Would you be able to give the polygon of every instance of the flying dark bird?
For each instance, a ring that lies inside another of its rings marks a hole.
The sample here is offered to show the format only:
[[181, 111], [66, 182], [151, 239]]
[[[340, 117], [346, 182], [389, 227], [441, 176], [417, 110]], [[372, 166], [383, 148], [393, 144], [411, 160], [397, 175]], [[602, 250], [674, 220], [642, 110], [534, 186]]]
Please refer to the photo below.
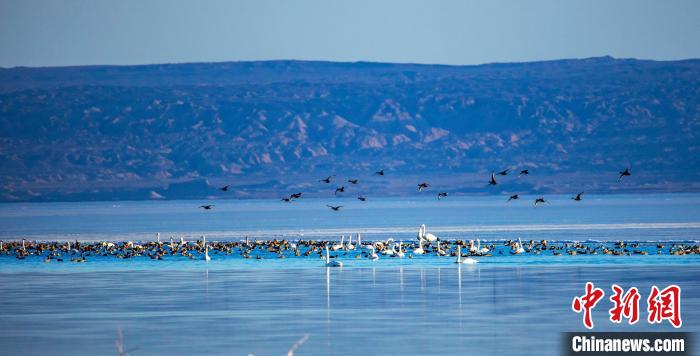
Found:
[[336, 191], [335, 189], [334, 195], [337, 195], [338, 192], [344, 193], [345, 191], [345, 187], [343, 186], [336, 188]]
[[224, 186], [220, 188], [218, 188], [222, 191], [227, 192], [229, 190], [230, 186], [231, 185], [226, 185]]
[[290, 195], [290, 198], [293, 199], [297, 199], [301, 198], [302, 194], [301, 192], [297, 193], [294, 193]]
[[518, 178], [524, 175], [529, 175], [529, 170], [527, 169], [523, 169], [525, 170], [521, 170], [518, 176]]
[[201, 205], [203, 206], [198, 207], [203, 209], [205, 210], [209, 210], [214, 209], [212, 208], [216, 205]]
[[339, 211], [343, 206], [334, 206], [328, 205], [326, 206], [335, 211]]
[[515, 200], [519, 199], [519, 195], [517, 194], [513, 194], [515, 195], [511, 195], [507, 201], [508, 202], [512, 201], [510, 200]]
[[618, 181], [619, 183], [623, 178], [623, 177], [627, 176], [631, 176], [631, 172], [630, 172], [629, 168], [627, 168], [623, 171], [619, 172], [620, 175]]
[[491, 177], [489, 183], [489, 185], [497, 185], [497, 182], [495, 178], [495, 175], [492, 171]]
[[360, 181], [357, 179], [348, 179], [348, 182], [352, 184], [356, 184]]
[[576, 196], [571, 198], [571, 199], [576, 201], [580, 201], [582, 200], [582, 196], [584, 193], [585, 192], [581, 192], [576, 195]]
[[510, 170], [510, 168], [509, 168], [507, 169], [506, 169], [497, 173], [499, 175], [506, 176]]
[[438, 200], [440, 200], [442, 198], [446, 198], [448, 195], [448, 193], [446, 192], [439, 192], [437, 195]]
[[419, 184], [418, 185], [418, 191], [421, 192], [425, 189], [429, 187], [431, 185], [427, 184], [429, 183], [423, 182]]
[[284, 197], [286, 198], [282, 198], [279, 200], [286, 202], [292, 202], [292, 198], [290, 198]]
[[374, 173], [377, 175], [384, 176], [385, 174], [384, 170], [383, 169]]
[[363, 202], [367, 200], [367, 198], [361, 195], [360, 194], [357, 198], [358, 200], [363, 201]]
[[333, 176], [328, 176], [327, 178], [320, 180], [319, 181], [319, 182], [330, 183], [331, 183], [332, 177], [335, 177]]
[[536, 198], [534, 205], [536, 207], [540, 204], [542, 203], [546, 203], [546, 200], [544, 198], [540, 197], [541, 198]]

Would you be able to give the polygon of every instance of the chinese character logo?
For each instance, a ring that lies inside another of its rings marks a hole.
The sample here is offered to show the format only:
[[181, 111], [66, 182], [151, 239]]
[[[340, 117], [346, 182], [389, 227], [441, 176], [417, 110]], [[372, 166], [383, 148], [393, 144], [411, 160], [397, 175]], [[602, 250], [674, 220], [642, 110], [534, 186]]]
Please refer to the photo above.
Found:
[[614, 305], [609, 311], [610, 321], [614, 323], [621, 323], [622, 317], [627, 318], [630, 325], [635, 324], [639, 318], [639, 303], [640, 295], [636, 287], [631, 287], [623, 296], [623, 289], [619, 286], [613, 283], [612, 288], [614, 293], [610, 298]]
[[583, 322], [586, 328], [591, 329], [593, 328], [593, 324], [591, 312], [596, 305], [603, 297], [605, 293], [599, 288], [594, 288], [593, 283], [587, 281], [584, 295], [575, 297], [572, 303], [572, 310], [577, 313], [584, 312], [583, 318]]
[[660, 323], [664, 320], [668, 320], [674, 328], [680, 328], [682, 324], [680, 313], [680, 301], [681, 289], [676, 285], [671, 285], [660, 291], [657, 286], [652, 286], [650, 295], [647, 301], [648, 305], [648, 322], [651, 324], [656, 323]]

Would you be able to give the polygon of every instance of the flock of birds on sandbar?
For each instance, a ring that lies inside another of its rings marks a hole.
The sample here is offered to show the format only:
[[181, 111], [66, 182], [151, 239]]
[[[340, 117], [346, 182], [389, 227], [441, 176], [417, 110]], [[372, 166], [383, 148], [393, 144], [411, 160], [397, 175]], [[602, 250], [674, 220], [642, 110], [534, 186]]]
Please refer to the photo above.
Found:
[[[499, 184], [496, 176], [507, 176], [512, 171], [512, 167], [496, 172], [492, 172], [487, 185], [494, 186]], [[304, 192], [297, 192], [281, 198], [280, 201], [291, 203], [301, 198]], [[432, 187], [428, 182], [421, 182], [417, 184], [417, 191], [421, 193]], [[333, 192], [334, 197], [346, 192], [346, 185], [336, 186]], [[619, 172], [618, 182], [621, 182], [624, 177], [631, 176], [631, 172], [629, 168]], [[335, 180], [336, 175], [331, 175], [317, 181], [321, 183], [330, 184]], [[544, 197], [537, 197], [534, 201], [535, 207], [548, 202]], [[440, 200], [448, 197], [449, 193], [446, 191], [438, 191], [436, 197]], [[518, 172], [517, 178], [530, 175], [530, 169], [523, 169]], [[570, 198], [578, 202], [583, 200], [583, 190]], [[360, 179], [351, 177], [346, 180], [353, 186], [360, 183]], [[339, 211], [345, 206], [339, 205], [332, 205], [328, 204], [327, 207], [334, 211]], [[514, 194], [509, 196], [506, 202], [510, 202], [521, 198], [520, 194]], [[216, 206], [213, 204], [200, 205], [199, 208], [206, 210], [211, 210]], [[381, 169], [373, 174], [382, 177], [386, 175], [385, 169]], [[359, 193], [356, 198], [360, 201], [364, 202], [369, 199], [365, 196]], [[230, 191], [232, 185], [226, 185], [218, 189], [224, 192]]]
[[260, 260], [273, 258], [282, 259], [289, 257], [316, 257], [323, 260], [326, 267], [343, 267], [342, 259], [362, 259], [377, 260], [384, 257], [413, 259], [423, 255], [453, 258], [457, 264], [473, 264], [479, 262], [478, 258], [502, 255], [594, 255], [601, 254], [619, 256], [658, 254], [673, 255], [691, 255], [700, 254], [700, 245], [674, 242], [665, 245], [661, 243], [617, 242], [612, 243], [596, 242], [557, 242], [545, 240], [522, 242], [520, 238], [516, 240], [493, 241], [482, 244], [480, 239], [472, 240], [455, 239], [443, 240], [428, 232], [424, 224], [418, 229], [417, 240], [406, 242], [392, 239], [373, 241], [363, 241], [359, 232], [353, 242], [353, 235], [349, 235], [347, 241], [342, 235], [339, 241], [291, 239], [256, 240], [224, 241], [207, 242], [205, 235], [195, 241], [187, 241], [181, 237], [177, 240], [171, 236], [169, 243], [161, 241], [159, 232], [153, 241], [135, 243], [131, 241], [66, 242], [16, 241], [0, 241], [0, 256], [9, 255], [21, 260], [31, 257], [43, 258], [44, 262], [69, 262], [82, 263], [93, 257], [125, 259], [140, 258], [149, 258], [153, 260], [176, 259], [186, 259], [210, 261], [215, 256], [229, 256]]

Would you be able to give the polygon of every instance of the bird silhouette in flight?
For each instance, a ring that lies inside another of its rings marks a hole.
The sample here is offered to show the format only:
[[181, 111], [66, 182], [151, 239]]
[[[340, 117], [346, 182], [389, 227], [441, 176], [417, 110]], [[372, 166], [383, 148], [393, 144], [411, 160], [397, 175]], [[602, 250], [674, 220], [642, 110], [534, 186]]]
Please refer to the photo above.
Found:
[[338, 192], [344, 193], [345, 191], [345, 187], [343, 186], [336, 188], [334, 194], [335, 195], [337, 195]]
[[333, 176], [328, 176], [327, 178], [319, 180], [319, 182], [330, 183], [331, 183], [332, 177], [335, 177]]
[[495, 177], [495, 175], [492, 171], [491, 177], [489, 181], [489, 185], [496, 185], [498, 184]]
[[544, 198], [540, 197], [541, 198], [536, 198], [535, 203], [534, 201], [534, 206], [536, 207], [540, 204], [546, 203], [547, 202]]
[[585, 192], [581, 192], [576, 195], [577, 196], [570, 198], [575, 201], [580, 201], [582, 200], [582, 196], [584, 193]]
[[521, 170], [518, 176], [518, 178], [519, 178], [524, 175], [529, 175], [529, 170], [527, 169], [523, 169], [525, 170]]
[[425, 189], [431, 186], [427, 183], [425, 182], [421, 182], [423, 183], [418, 184], [418, 191], [421, 192]]
[[215, 205], [203, 205], [198, 207], [201, 208], [205, 210], [212, 210]]
[[348, 182], [354, 185], [355, 183], [356, 185], [359, 181], [358, 179], [354, 179], [350, 178], [352, 179], [348, 179]]
[[445, 198], [449, 195], [448, 194], [447, 192], [439, 192], [437, 195], [438, 200], [441, 200], [441, 198]]
[[506, 176], [510, 170], [510, 168], [508, 168], [504, 170], [497, 173], [497, 174], [502, 176]]
[[343, 206], [336, 206], [326, 205], [326, 206], [335, 211], [339, 211]]
[[383, 169], [374, 173], [377, 175], [384, 176], [385, 174], [384, 170]]
[[229, 191], [230, 185], [226, 185], [224, 186], [219, 188], [220, 190], [225, 192]]
[[364, 202], [365, 200], [366, 202], [367, 198], [361, 195], [358, 195], [357, 199]]
[[623, 178], [623, 177], [627, 176], [631, 176], [631, 172], [630, 172], [629, 168], [627, 168], [623, 171], [619, 172], [620, 176], [619, 174], [618, 182], [620, 182]]
[[517, 194], [513, 194], [515, 195], [511, 195], [507, 201], [508, 202], [512, 201], [510, 200], [515, 200], [519, 199], [519, 195]]

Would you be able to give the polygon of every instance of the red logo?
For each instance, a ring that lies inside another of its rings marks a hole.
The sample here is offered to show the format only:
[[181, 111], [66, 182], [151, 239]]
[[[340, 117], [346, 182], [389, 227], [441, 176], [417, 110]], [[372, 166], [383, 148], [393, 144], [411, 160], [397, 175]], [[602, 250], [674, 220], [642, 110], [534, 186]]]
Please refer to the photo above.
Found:
[[674, 328], [680, 328], [682, 324], [680, 313], [680, 301], [681, 289], [676, 285], [671, 285], [660, 291], [657, 286], [652, 286], [650, 295], [647, 301], [649, 314], [648, 321], [651, 324], [656, 323], [660, 323], [664, 320], [668, 320]]
[[[662, 290], [656, 286], [652, 286], [647, 302], [648, 320], [650, 324], [660, 323], [666, 319], [673, 327], [678, 328], [682, 325], [680, 304], [681, 288], [676, 285], [671, 285]], [[609, 311], [609, 318], [612, 323], [621, 323], [623, 318], [628, 320], [629, 325], [635, 324], [639, 319], [639, 307], [640, 293], [636, 287], [631, 287], [626, 291], [616, 283], [611, 286], [613, 293], [609, 300], [614, 304]], [[572, 310], [577, 313], [583, 312], [583, 325], [589, 329], [593, 329], [592, 311], [605, 294], [603, 290], [595, 287], [592, 282], [587, 282], [584, 295], [575, 297], [572, 302]]]

